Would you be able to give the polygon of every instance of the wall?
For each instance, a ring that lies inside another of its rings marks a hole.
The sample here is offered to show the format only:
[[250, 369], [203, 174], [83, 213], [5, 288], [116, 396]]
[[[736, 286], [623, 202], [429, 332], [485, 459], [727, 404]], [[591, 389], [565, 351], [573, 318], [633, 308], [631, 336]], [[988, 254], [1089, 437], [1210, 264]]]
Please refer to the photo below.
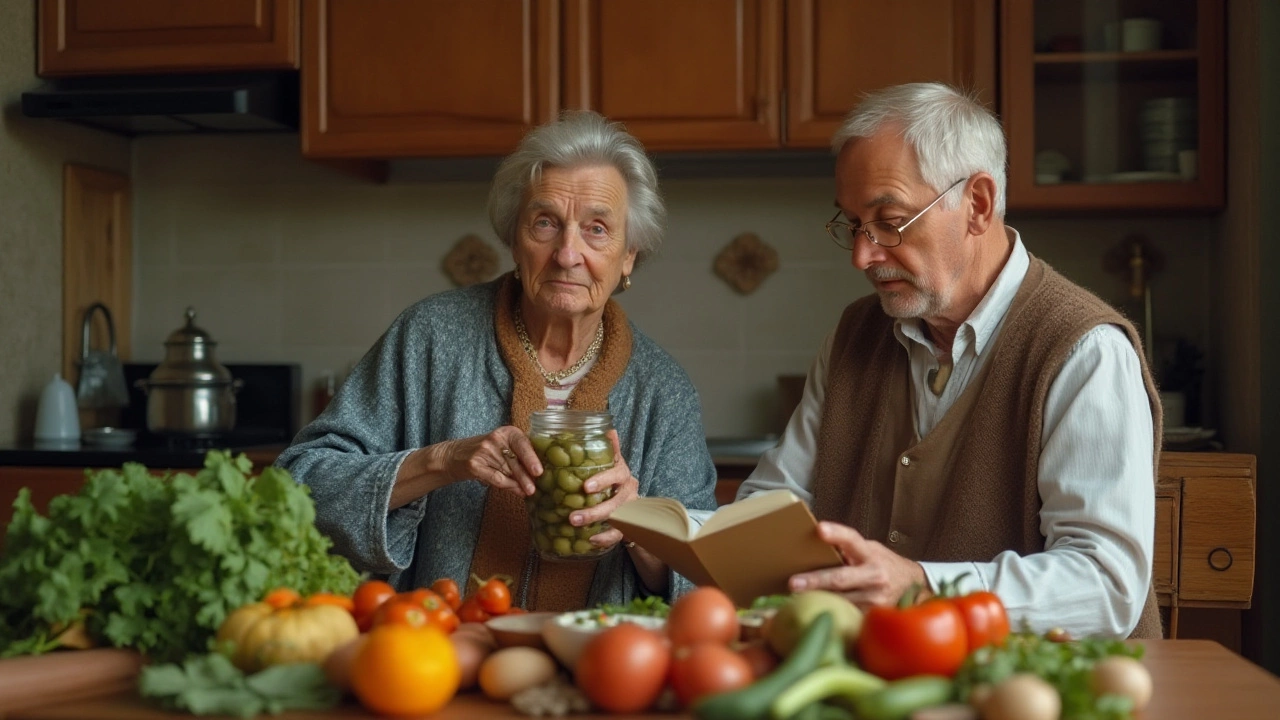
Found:
[[41, 390], [61, 367], [62, 319], [62, 257], [61, 204], [63, 164], [73, 162], [126, 172], [130, 164], [130, 146], [125, 139], [58, 122], [30, 120], [22, 117], [17, 106], [22, 92], [40, 85], [35, 73], [35, 2], [23, 1], [0, 2], [0, 224], [0, 356], [0, 443], [10, 443], [32, 434], [36, 404]]
[[[440, 269], [441, 258], [464, 233], [476, 233], [497, 247], [484, 215], [487, 183], [402, 180], [375, 186], [299, 159], [295, 136], [267, 136], [151, 137], [135, 141], [135, 251], [137, 258], [133, 349], [138, 360], [159, 360], [165, 335], [181, 325], [184, 307], [195, 305], [200, 326], [215, 336], [222, 361], [300, 361], [309, 384], [327, 370], [341, 372], [358, 359], [400, 310], [423, 296], [451, 287]], [[702, 394], [707, 432], [714, 436], [752, 435], [775, 430], [776, 375], [806, 372], [816, 349], [847, 303], [871, 288], [821, 229], [833, 210], [830, 178], [776, 179], [672, 180], [663, 184], [671, 216], [662, 253], [635, 274], [633, 289], [618, 297], [634, 321], [682, 362]], [[1209, 346], [1209, 252], [1213, 236], [1210, 218], [1075, 219], [1013, 218], [1031, 250], [1102, 295], [1119, 298], [1124, 281], [1103, 271], [1102, 256], [1131, 231], [1145, 233], [1165, 255], [1168, 267], [1152, 282], [1158, 327]], [[751, 296], [739, 296], [711, 272], [715, 254], [739, 232], [755, 232], [779, 251], [781, 269]], [[503, 268], [512, 266], [504, 250]]]

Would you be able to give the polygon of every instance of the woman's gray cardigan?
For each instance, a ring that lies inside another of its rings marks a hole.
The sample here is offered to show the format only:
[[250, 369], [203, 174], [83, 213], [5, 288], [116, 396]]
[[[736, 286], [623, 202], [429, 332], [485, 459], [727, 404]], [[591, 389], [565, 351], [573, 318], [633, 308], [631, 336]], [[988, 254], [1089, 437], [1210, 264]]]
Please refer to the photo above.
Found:
[[[303, 429], [275, 463], [309, 486], [317, 510], [317, 525], [357, 570], [387, 577], [401, 589], [426, 586], [439, 577], [451, 577], [464, 587], [479, 532], [487, 487], [475, 480], [452, 483], [398, 509], [387, 511], [393, 483], [402, 462], [413, 450], [446, 440], [482, 435], [510, 422], [513, 381], [497, 344], [493, 319], [500, 280], [430, 296], [404, 311], [352, 371], [327, 409]], [[608, 407], [619, 435], [623, 456], [639, 483], [639, 495], [673, 497], [692, 509], [714, 510], [716, 473], [705, 443], [698, 394], [682, 368], [662, 349], [632, 326], [632, 354], [625, 372], [608, 394]], [[588, 596], [588, 604], [627, 602], [643, 593], [628, 553], [620, 549], [600, 559]], [[684, 578], [673, 575], [667, 595], [670, 600], [691, 587]], [[511, 533], [528, 533], [528, 527], [515, 527]]]

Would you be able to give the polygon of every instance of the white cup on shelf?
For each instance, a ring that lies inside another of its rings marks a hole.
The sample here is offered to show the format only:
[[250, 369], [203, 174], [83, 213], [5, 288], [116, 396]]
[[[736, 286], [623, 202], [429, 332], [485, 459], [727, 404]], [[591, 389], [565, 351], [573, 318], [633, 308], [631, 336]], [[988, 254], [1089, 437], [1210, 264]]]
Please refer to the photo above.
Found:
[[1198, 151], [1194, 149], [1180, 150], [1177, 157], [1178, 171], [1184, 181], [1192, 181], [1196, 179], [1198, 174]]
[[1160, 50], [1162, 37], [1162, 23], [1158, 20], [1150, 18], [1130, 18], [1122, 21], [1121, 26], [1121, 49], [1126, 52], [1138, 52]]

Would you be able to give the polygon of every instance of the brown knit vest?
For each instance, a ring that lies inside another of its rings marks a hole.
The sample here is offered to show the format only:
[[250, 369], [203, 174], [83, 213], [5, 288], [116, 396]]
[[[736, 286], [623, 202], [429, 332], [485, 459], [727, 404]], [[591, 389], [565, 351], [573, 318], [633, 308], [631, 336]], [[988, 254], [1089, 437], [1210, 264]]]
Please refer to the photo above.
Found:
[[[480, 532], [471, 565], [473, 574], [486, 579], [495, 574], [504, 574], [514, 578], [513, 596], [519, 598], [523, 593], [527, 598], [526, 609], [536, 611], [562, 611], [585, 608], [597, 561], [541, 562], [533, 550], [530, 525], [524, 500], [511, 492], [487, 492]], [[509, 274], [499, 289], [496, 302], [495, 329], [500, 350], [513, 379], [510, 423], [528, 433], [530, 413], [547, 408], [543, 377], [523, 350], [515, 330], [514, 311], [520, 296], [520, 284]], [[608, 394], [626, 369], [631, 356], [632, 336], [625, 312], [611, 299], [604, 309], [604, 341], [595, 363], [570, 394], [570, 407], [579, 410], [607, 410]], [[530, 568], [525, 589], [526, 568]]]
[[[884, 313], [875, 294], [861, 299], [847, 307], [834, 338], [815, 469], [813, 510], [818, 518], [843, 522], [917, 561], [986, 561], [1009, 549], [1023, 556], [1044, 550], [1045, 538], [1040, 532], [1038, 476], [1045, 397], [1067, 357], [1085, 331], [1104, 323], [1120, 326], [1138, 352], [1154, 424], [1154, 460], [1159, 463], [1161, 413], [1157, 394], [1135, 328], [1109, 305], [1033, 257], [985, 365], [930, 435], [917, 443], [912, 423], [909, 358], [893, 333], [894, 320]], [[1141, 618], [1131, 638], [1159, 638], [1162, 631], [1153, 587], [1149, 587]], [[932, 476], [947, 480], [923, 489], [908, 481], [912, 463], [927, 457]], [[888, 543], [891, 525], [896, 543]]]

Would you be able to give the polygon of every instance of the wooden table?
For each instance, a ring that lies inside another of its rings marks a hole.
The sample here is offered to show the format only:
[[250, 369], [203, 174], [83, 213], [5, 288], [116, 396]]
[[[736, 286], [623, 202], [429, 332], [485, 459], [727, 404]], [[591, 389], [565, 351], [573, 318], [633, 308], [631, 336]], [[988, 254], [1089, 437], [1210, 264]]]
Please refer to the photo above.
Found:
[[[1143, 717], [1153, 720], [1205, 720], [1211, 718], [1238, 720], [1272, 720], [1280, 715], [1280, 679], [1209, 640], [1163, 640], [1148, 642], [1144, 661], [1154, 677], [1155, 695]], [[146, 706], [133, 693], [117, 694], [111, 696], [62, 702], [50, 697], [50, 705], [11, 713], [4, 720], [173, 720], [179, 716]], [[472, 720], [497, 717], [523, 717], [506, 705], [488, 702], [475, 693], [458, 696], [446, 709], [432, 717], [442, 720]], [[353, 704], [324, 712], [292, 712], [279, 716], [290, 720], [328, 720], [371, 716]], [[632, 717], [670, 720], [674, 715], [655, 715]], [[620, 718], [616, 716], [581, 716], [577, 718]]]

